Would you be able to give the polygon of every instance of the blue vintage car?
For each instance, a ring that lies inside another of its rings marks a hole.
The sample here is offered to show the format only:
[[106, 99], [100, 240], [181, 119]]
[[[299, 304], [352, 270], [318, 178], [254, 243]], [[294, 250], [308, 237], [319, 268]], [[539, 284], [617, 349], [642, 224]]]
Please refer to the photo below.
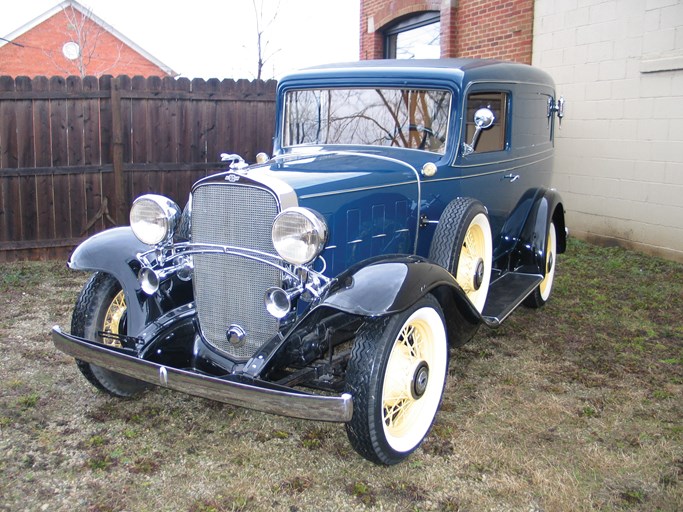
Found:
[[155, 384], [231, 404], [294, 417], [344, 423], [352, 446], [364, 457], [379, 464], [399, 463], [420, 445], [437, 414], [447, 373], [449, 350], [470, 340], [481, 325], [496, 327], [520, 304], [540, 308], [551, 296], [557, 255], [565, 250], [566, 232], [562, 199], [551, 186], [556, 121], [564, 109], [549, 75], [530, 66], [496, 61], [443, 59], [428, 61], [369, 61], [311, 69], [283, 78], [277, 89], [277, 117], [273, 157], [261, 153], [256, 164], [248, 165], [236, 154], [224, 154], [225, 170], [195, 183], [184, 211], [168, 198], [149, 194], [136, 199], [130, 211], [130, 227], [110, 229], [87, 240], [74, 251], [68, 266], [94, 272], [75, 304], [70, 334], [55, 326], [52, 337], [58, 349], [75, 357], [82, 373], [93, 385], [116, 396], [132, 396]]

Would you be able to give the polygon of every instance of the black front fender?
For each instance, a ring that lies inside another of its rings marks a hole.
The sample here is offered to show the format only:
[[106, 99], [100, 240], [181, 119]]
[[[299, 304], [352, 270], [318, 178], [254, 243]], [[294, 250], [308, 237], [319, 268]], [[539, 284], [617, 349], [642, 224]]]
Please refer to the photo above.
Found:
[[118, 280], [124, 291], [127, 308], [128, 333], [138, 333], [145, 327], [149, 316], [147, 300], [147, 296], [141, 291], [137, 275], [140, 265], [136, 258], [137, 253], [149, 250], [149, 246], [142, 243], [135, 236], [130, 227], [117, 227], [97, 234], [81, 243], [74, 251], [69, 260], [68, 265], [71, 269], [78, 270], [99, 271], [109, 273]]
[[398, 313], [407, 309], [428, 293], [433, 293], [443, 308], [452, 342], [459, 345], [470, 339], [483, 320], [455, 279], [446, 269], [426, 259], [416, 256], [402, 256], [376, 257], [365, 261], [340, 274], [320, 305], [355, 315], [375, 317]]

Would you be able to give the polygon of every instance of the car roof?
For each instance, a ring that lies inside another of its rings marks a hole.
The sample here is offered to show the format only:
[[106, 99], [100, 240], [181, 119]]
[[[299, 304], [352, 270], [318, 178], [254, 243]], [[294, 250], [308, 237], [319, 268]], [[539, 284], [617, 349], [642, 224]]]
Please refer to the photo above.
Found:
[[280, 82], [286, 85], [292, 82], [337, 79], [345, 79], [353, 81], [355, 79], [410, 79], [429, 80], [430, 78], [450, 81], [460, 86], [473, 81], [532, 82], [555, 87], [552, 78], [541, 69], [525, 64], [489, 59], [445, 58], [447, 59], [398, 59], [366, 60], [317, 66], [305, 69], [285, 76]]

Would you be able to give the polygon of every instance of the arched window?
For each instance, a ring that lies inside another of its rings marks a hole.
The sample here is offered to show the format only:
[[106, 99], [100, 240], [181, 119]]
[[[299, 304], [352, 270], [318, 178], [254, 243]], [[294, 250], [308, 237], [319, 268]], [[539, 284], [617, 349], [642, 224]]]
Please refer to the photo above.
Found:
[[403, 19], [385, 31], [385, 59], [440, 58], [440, 13], [436, 11], [428, 11]]

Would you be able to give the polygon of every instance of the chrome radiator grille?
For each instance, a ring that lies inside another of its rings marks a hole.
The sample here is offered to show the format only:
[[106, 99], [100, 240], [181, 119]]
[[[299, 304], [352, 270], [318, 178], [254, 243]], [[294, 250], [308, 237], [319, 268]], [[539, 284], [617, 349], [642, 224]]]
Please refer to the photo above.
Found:
[[[234, 255], [218, 254], [196, 254], [194, 258], [194, 273], [193, 282], [196, 306], [203, 335], [210, 344], [234, 358], [242, 360], [247, 359], [266, 341], [277, 333], [278, 321], [267, 313], [264, 306], [264, 293], [270, 286], [280, 286], [281, 280], [280, 272], [275, 268], [254, 260]], [[218, 244], [258, 250], [272, 254], [276, 254], [272, 244], [271, 233], [272, 222], [278, 211], [277, 201], [270, 192], [256, 187], [216, 183], [199, 186], [193, 194], [191, 229], [193, 242]], [[234, 344], [229, 342], [226, 333], [231, 325], [238, 325], [247, 333], [242, 343]]]

